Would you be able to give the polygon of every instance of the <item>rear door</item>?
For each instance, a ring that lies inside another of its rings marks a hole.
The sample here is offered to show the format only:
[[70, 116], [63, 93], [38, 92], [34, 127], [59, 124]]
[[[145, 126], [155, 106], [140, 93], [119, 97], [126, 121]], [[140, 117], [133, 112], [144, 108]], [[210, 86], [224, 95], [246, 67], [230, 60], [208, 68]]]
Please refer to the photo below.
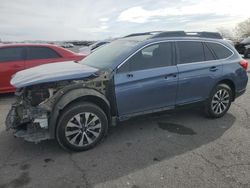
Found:
[[13, 86], [11, 86], [10, 82], [12, 75], [21, 70], [25, 69], [25, 62], [24, 58], [25, 54], [25, 49], [22, 47], [3, 47], [5, 48], [0, 48], [0, 92], [12, 92], [15, 90]]
[[173, 44], [170, 42], [166, 42], [164, 43], [154, 44], [146, 47], [138, 52], [134, 55], [118, 69], [115, 75], [115, 89], [118, 112], [120, 116], [154, 110], [166, 107], [173, 107], [175, 104], [175, 100], [177, 87], [178, 75], [177, 67], [173, 63]]
[[47, 47], [37, 46], [28, 46], [27, 49], [27, 57], [25, 62], [26, 68], [29, 68], [40, 65], [55, 62], [62, 61], [63, 59], [57, 52], [52, 49]]
[[183, 104], [201, 101], [207, 98], [212, 88], [222, 74], [222, 65], [221, 61], [216, 60], [215, 54], [213, 52], [206, 44], [200, 41], [177, 41], [176, 44], [177, 53], [178, 59], [177, 57], [179, 76], [178, 88], [177, 99], [177, 104]]

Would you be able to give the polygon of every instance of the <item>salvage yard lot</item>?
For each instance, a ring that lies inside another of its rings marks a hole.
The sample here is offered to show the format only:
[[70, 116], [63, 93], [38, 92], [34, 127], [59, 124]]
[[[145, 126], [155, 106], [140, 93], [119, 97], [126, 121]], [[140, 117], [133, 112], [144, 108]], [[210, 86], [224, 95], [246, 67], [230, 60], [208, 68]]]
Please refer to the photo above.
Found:
[[55, 141], [47, 141], [36, 144], [26, 142], [21, 139], [12, 137], [11, 132], [5, 132], [4, 121], [13, 99], [13, 95], [0, 95], [0, 188], [15, 187], [103, 187], [111, 188], [116, 187], [142, 188], [149, 187], [250, 187], [250, 114], [250, 83], [246, 93], [235, 101], [227, 114], [222, 118], [213, 120], [205, 118], [199, 108], [190, 110], [183, 109], [176, 111], [145, 116], [124, 122], [110, 130], [108, 136], [103, 143], [89, 151], [78, 153], [68, 153], [59, 148]]

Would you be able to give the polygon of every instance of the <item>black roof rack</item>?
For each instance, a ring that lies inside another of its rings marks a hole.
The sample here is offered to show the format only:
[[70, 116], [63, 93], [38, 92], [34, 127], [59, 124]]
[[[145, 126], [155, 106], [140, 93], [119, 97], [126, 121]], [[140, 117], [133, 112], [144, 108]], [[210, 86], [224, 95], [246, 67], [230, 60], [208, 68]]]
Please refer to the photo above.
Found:
[[177, 31], [164, 31], [166, 32], [161, 32], [152, 36], [151, 38], [155, 38], [170, 37], [199, 37], [208, 38], [219, 39], [223, 39], [220, 33], [216, 32], [193, 32]]
[[152, 32], [147, 32], [137, 33], [133, 33], [125, 36], [122, 38], [132, 37], [139, 36], [148, 35], [152, 35], [163, 32], [161, 31], [150, 31]]

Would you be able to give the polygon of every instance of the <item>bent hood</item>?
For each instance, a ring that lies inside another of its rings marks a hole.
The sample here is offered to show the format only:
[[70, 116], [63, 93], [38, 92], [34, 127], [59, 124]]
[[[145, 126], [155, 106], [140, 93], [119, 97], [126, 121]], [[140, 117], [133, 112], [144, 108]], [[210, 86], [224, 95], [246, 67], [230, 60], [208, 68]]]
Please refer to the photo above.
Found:
[[69, 80], [82, 78], [87, 77], [88, 77], [99, 70], [98, 69], [85, 65], [73, 62], [74, 61], [69, 61], [65, 62], [61, 62], [42, 65], [28, 69], [18, 72], [13, 76], [10, 83], [15, 87], [18, 88], [34, 85], [44, 83], [52, 82], [56, 81]]

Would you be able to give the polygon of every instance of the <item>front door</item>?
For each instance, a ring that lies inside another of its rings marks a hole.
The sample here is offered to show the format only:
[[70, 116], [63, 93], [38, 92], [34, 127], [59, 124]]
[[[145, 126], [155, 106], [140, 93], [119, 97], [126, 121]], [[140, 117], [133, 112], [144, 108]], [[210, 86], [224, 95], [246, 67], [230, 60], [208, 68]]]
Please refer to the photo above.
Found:
[[117, 105], [119, 116], [125, 116], [131, 114], [160, 109], [166, 107], [173, 107], [175, 104], [175, 100], [177, 88], [178, 76], [178, 72], [177, 68], [173, 63], [173, 44], [170, 42], [166, 42], [164, 43], [154, 44], [146, 47], [139, 51], [125, 62], [117, 71], [115, 75], [115, 89]]

